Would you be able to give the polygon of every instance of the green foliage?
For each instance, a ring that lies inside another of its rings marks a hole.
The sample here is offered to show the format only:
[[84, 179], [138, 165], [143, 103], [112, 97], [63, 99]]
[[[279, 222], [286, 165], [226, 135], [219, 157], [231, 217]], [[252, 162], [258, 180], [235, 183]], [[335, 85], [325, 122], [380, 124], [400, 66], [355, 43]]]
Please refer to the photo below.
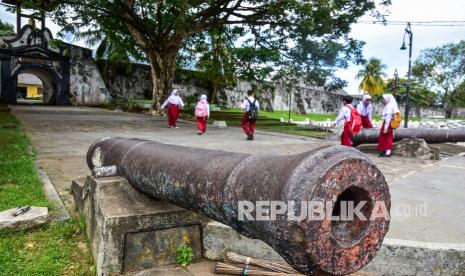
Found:
[[[411, 101], [415, 106], [419, 106], [423, 107], [432, 106], [437, 104], [437, 94], [419, 83], [418, 80], [413, 79], [411, 80], [410, 97]], [[399, 78], [397, 85], [397, 94], [401, 96], [400, 103], [405, 102], [406, 98], [406, 92], [407, 80], [404, 78]], [[392, 93], [394, 90], [394, 79], [388, 79], [386, 86], [386, 90]]]
[[62, 41], [58, 39], [52, 39], [48, 41], [48, 47], [50, 48], [59, 49], [62, 44]]
[[15, 30], [13, 25], [7, 22], [2, 22], [0, 19], [0, 36], [8, 36], [15, 35]]
[[382, 64], [380, 59], [374, 58], [370, 58], [368, 62], [364, 63], [364, 68], [358, 71], [356, 77], [362, 80], [359, 86], [359, 89], [367, 93], [371, 96], [379, 95], [383, 93], [385, 88], [386, 84], [383, 78], [387, 76], [383, 71], [386, 67], [386, 65]]
[[[91, 253], [87, 245], [82, 222], [72, 220], [65, 222], [53, 222], [35, 229], [24, 231], [0, 231], [0, 275], [95, 275], [96, 271], [93, 265]], [[0, 128], [0, 210], [10, 209], [19, 206], [28, 205], [53, 207], [46, 197], [34, 163], [35, 159], [29, 141], [17, 119], [10, 114], [0, 113], [0, 125], [11, 124], [17, 128]]]
[[454, 91], [451, 96], [451, 101], [456, 105], [460, 107], [465, 107], [465, 82], [464, 82], [458, 86]]
[[192, 247], [185, 245], [181, 245], [176, 248], [176, 259], [177, 263], [184, 267], [185, 267], [192, 261], [193, 257], [193, 251]]
[[152, 73], [156, 79], [154, 97], [155, 101], [160, 101], [171, 89], [177, 57], [189, 56], [189, 69], [198, 68], [213, 87], [232, 83], [235, 77], [258, 81], [263, 81], [272, 77], [282, 68], [289, 67], [291, 72], [296, 72], [298, 78], [318, 85], [341, 86], [345, 83], [334, 76], [334, 70], [347, 67], [350, 60], [359, 63], [362, 59], [361, 52], [362, 42], [350, 38], [351, 25], [367, 12], [382, 18], [381, 11], [376, 11], [377, 7], [389, 5], [391, 1], [355, 0], [323, 1], [268, 0], [256, 1], [156, 1], [135, 0], [127, 2], [106, 0], [87, 0], [78, 2], [60, 1], [52, 1], [49, 5], [58, 7], [51, 14], [56, 22], [66, 31], [78, 34], [83, 30], [99, 30], [106, 35], [114, 35], [113, 41], [128, 43], [124, 49], [131, 49], [135, 46], [142, 51], [153, 68]]
[[9, 124], [16, 126], [16, 128], [0, 128], [0, 210], [4, 210], [24, 205], [46, 206], [51, 207], [51, 206], [44, 194], [41, 182], [38, 176], [34, 162], [35, 158], [34, 154], [30, 148], [30, 143], [27, 137], [20, 128], [20, 124], [12, 115], [0, 113], [0, 125]]
[[450, 117], [455, 106], [460, 104], [460, 96], [455, 94], [460, 92], [459, 86], [465, 82], [465, 41], [461, 41], [457, 43], [449, 43], [439, 47], [423, 50], [418, 58], [414, 63], [412, 70], [412, 75], [425, 87], [431, 90], [437, 91], [440, 95], [442, 99], [441, 100], [446, 110], [446, 117]]
[[84, 234], [77, 221], [73, 220], [66, 222], [54, 222], [42, 227], [31, 230], [15, 232], [9, 231], [0, 231], [0, 259], [1, 275], [74, 275], [95, 275], [95, 269], [90, 251], [87, 246]]

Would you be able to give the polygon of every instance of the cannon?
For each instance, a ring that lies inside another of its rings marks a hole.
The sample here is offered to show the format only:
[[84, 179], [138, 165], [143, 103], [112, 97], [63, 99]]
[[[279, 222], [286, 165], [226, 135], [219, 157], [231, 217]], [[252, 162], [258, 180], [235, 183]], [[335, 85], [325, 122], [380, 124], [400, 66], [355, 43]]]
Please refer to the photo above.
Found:
[[[269, 245], [287, 261], [294, 269], [307, 275], [346, 275], [359, 270], [373, 258], [380, 247], [389, 227], [389, 217], [381, 216], [365, 220], [359, 217], [349, 220], [333, 220], [341, 214], [343, 202], [366, 203], [359, 211], [367, 218], [376, 213], [375, 202], [383, 202], [388, 213], [390, 208], [390, 193], [384, 177], [375, 165], [362, 153], [352, 148], [340, 146], [329, 146], [294, 155], [259, 154], [255, 155], [185, 147], [138, 139], [104, 138], [91, 145], [86, 156], [89, 169], [106, 166], [116, 166], [118, 175], [126, 178], [135, 189], [157, 200], [164, 200], [193, 211], [230, 226], [248, 237], [262, 240]], [[292, 212], [279, 212], [275, 219], [265, 216], [271, 213], [257, 207], [264, 202], [283, 202], [293, 206]], [[309, 201], [322, 201], [331, 203], [324, 207], [325, 213], [330, 215], [320, 219], [309, 218], [304, 211]], [[241, 219], [240, 208], [244, 202], [257, 203], [256, 209]], [[258, 219], [260, 215], [266, 219]]]
[[[431, 129], [411, 128], [403, 129], [405, 128], [394, 129], [394, 141], [396, 142], [406, 138], [409, 139], [424, 139], [428, 143], [435, 143], [458, 142], [465, 142], [465, 129]], [[358, 134], [353, 136], [352, 139], [354, 146], [366, 143], [378, 143], [379, 129], [364, 129]]]

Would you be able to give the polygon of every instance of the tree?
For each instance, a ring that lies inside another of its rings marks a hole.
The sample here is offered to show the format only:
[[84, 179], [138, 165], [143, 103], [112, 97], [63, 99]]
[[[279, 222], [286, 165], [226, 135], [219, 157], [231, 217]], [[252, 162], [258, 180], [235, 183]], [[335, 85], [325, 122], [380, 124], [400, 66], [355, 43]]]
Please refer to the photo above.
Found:
[[362, 79], [362, 80], [359, 86], [359, 89], [367, 93], [371, 96], [375, 96], [383, 93], [385, 88], [386, 84], [383, 78], [387, 76], [383, 71], [386, 67], [386, 65], [382, 64], [380, 59], [375, 58], [371, 58], [369, 61], [364, 64], [364, 68], [358, 71], [357, 76], [356, 74], [357, 79]]
[[449, 43], [436, 48], [426, 49], [421, 52], [412, 69], [412, 74], [426, 87], [437, 92], [441, 95], [443, 104], [445, 109], [446, 118], [451, 118], [454, 107], [458, 104], [456, 99], [458, 99], [455, 94], [460, 92], [459, 86], [465, 81], [465, 41], [461, 41], [457, 43]]
[[452, 94], [452, 98], [451, 101], [458, 107], [465, 107], [465, 82], [462, 82]]
[[200, 49], [198, 48], [189, 54], [196, 57], [195, 53], [200, 54], [200, 58], [195, 61], [196, 65], [196, 70], [195, 74], [196, 78], [203, 81], [209, 90], [208, 98], [212, 103], [216, 103], [217, 94], [220, 89], [230, 87], [235, 85], [237, 81], [236, 65], [231, 47], [228, 37], [232, 35], [226, 28], [218, 28], [209, 31], [203, 42], [207, 42], [207, 44], [201, 43]]
[[[437, 94], [426, 87], [420, 84], [417, 79], [412, 79], [411, 84], [410, 99], [414, 106], [421, 107], [425, 107], [435, 105], [437, 98]], [[397, 93], [400, 97], [400, 103], [404, 103], [406, 99], [406, 88], [407, 80], [404, 78], [399, 78], [397, 85]], [[386, 84], [386, 91], [394, 91], [394, 79], [389, 79]]]
[[14, 35], [15, 33], [14, 26], [11, 24], [7, 22], [2, 22], [0, 19], [0, 36], [7, 36]]
[[[349, 56], [357, 52], [361, 46], [348, 37], [350, 25], [367, 12], [376, 13], [377, 4], [372, 0], [307, 1], [287, 0], [205, 0], [177, 1], [159, 0], [155, 1], [135, 0], [60, 0], [49, 4], [55, 8], [52, 14], [55, 21], [67, 31], [78, 33], [83, 29], [96, 29], [101, 28], [115, 32], [125, 37], [132, 37], [137, 46], [144, 52], [152, 69], [153, 93], [153, 109], [157, 110], [162, 99], [170, 90], [174, 76], [177, 57], [185, 42], [195, 36], [213, 29], [229, 26], [233, 33], [239, 33], [242, 40], [234, 41], [234, 45], [244, 50], [251, 49], [254, 56], [264, 54], [280, 57], [265, 65], [270, 68], [293, 62], [303, 67], [309, 64], [316, 70], [312, 74], [318, 74], [319, 68], [324, 75], [329, 71], [320, 64], [324, 57], [311, 51], [331, 42], [333, 46], [330, 50], [348, 51]], [[388, 0], [380, 1], [380, 6], [387, 6], [391, 2]], [[295, 54], [302, 58], [294, 59]], [[340, 62], [334, 66], [344, 65]]]

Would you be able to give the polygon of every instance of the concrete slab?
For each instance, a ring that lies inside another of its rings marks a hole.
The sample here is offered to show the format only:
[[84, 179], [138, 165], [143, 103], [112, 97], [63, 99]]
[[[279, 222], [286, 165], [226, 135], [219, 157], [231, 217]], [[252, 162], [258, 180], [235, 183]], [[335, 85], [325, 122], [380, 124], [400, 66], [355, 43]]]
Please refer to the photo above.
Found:
[[390, 186], [392, 204], [391, 211], [391, 225], [387, 237], [392, 238], [425, 242], [452, 243], [465, 243], [465, 156], [456, 156], [445, 159], [434, 165], [428, 166], [418, 172], [413, 173], [407, 177], [401, 178], [393, 182]]
[[73, 182], [72, 186], [73, 194], [78, 211], [86, 220], [87, 232], [96, 263], [97, 275], [108, 275], [138, 271], [150, 268], [156, 268], [176, 263], [175, 259], [177, 246], [187, 244], [193, 248], [194, 260], [202, 259], [201, 232], [202, 224], [206, 224], [207, 220], [194, 213], [164, 202], [153, 200], [135, 190], [125, 179], [118, 177], [113, 177], [96, 179], [88, 175], [85, 181], [81, 178]]
[[47, 207], [41, 207], [31, 206], [29, 210], [25, 213], [21, 214], [17, 216], [12, 215], [19, 209], [15, 208], [0, 212], [0, 230], [4, 229], [15, 230], [24, 230], [36, 227], [48, 222], [49, 218], [48, 209]]

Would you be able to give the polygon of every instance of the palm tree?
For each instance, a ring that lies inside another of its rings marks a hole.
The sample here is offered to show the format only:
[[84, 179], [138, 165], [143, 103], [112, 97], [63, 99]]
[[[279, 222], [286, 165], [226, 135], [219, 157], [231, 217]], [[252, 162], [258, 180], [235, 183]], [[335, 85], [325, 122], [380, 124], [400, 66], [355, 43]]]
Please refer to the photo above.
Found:
[[359, 86], [359, 89], [367, 93], [371, 96], [382, 94], [386, 85], [383, 77], [387, 76], [383, 71], [386, 67], [386, 65], [382, 64], [380, 59], [375, 58], [371, 58], [368, 62], [364, 64], [364, 68], [359, 71], [356, 76], [357, 79], [362, 79], [362, 80]]

